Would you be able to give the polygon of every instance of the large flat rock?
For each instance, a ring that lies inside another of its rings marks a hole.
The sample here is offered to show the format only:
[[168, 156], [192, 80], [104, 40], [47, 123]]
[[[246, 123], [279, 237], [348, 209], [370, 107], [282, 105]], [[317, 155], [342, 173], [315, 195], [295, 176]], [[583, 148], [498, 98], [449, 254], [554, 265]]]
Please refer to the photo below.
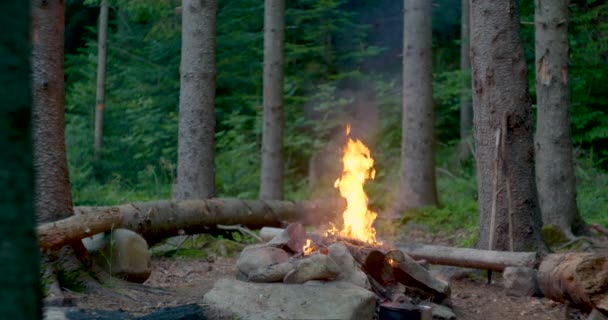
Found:
[[307, 284], [257, 283], [244, 282], [232, 279], [219, 279], [213, 289], [204, 296], [204, 303], [213, 309], [229, 313], [236, 317], [244, 319], [352, 319], [362, 320], [373, 319], [376, 303], [375, 295], [369, 291], [345, 282], [330, 282]]

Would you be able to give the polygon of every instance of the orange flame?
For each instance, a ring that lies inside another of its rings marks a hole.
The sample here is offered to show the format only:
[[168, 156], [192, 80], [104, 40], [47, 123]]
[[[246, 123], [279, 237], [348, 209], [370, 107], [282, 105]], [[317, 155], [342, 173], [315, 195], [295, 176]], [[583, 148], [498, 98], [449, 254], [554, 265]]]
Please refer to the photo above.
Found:
[[[334, 186], [340, 190], [341, 196], [345, 198], [347, 202], [347, 206], [343, 214], [344, 224], [343, 228], [339, 233], [340, 235], [361, 240], [368, 243], [377, 243], [375, 236], [376, 232], [372, 225], [378, 214], [368, 209], [368, 198], [363, 188], [365, 181], [369, 179], [374, 179], [375, 175], [375, 171], [373, 167], [374, 161], [370, 154], [369, 149], [359, 140], [353, 140], [350, 136], [350, 125], [348, 125], [346, 131], [348, 139], [347, 143], [343, 150], [344, 153], [342, 158], [343, 166], [341, 177], [336, 180]], [[329, 233], [338, 233], [335, 227]]]
[[309, 239], [307, 239], [305, 244], [302, 249], [303, 255], [308, 255], [314, 252], [315, 251], [315, 247], [312, 245], [312, 241]]

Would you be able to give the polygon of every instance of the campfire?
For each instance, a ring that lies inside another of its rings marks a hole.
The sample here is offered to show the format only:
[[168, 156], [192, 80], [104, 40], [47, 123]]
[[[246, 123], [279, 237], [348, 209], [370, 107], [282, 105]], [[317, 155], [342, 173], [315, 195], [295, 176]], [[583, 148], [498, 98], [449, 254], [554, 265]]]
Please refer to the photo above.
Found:
[[347, 127], [347, 142], [343, 150], [342, 162], [343, 166], [342, 174], [335, 182], [335, 186], [347, 203], [340, 229], [333, 225], [322, 234], [307, 232], [301, 224], [293, 223], [281, 230], [268, 243], [253, 245], [245, 248], [237, 263], [238, 279], [251, 282], [281, 282], [291, 284], [300, 284], [315, 281], [342, 281], [375, 292], [380, 308], [380, 314], [384, 310], [421, 313], [429, 307], [421, 307], [430, 303], [440, 303], [449, 297], [450, 291], [448, 284], [432, 276], [420, 261], [416, 261], [404, 253], [378, 241], [373, 223], [378, 215], [368, 208], [368, 198], [363, 187], [365, 182], [375, 177], [374, 161], [367, 146], [359, 140], [355, 140], [350, 137], [350, 127]]

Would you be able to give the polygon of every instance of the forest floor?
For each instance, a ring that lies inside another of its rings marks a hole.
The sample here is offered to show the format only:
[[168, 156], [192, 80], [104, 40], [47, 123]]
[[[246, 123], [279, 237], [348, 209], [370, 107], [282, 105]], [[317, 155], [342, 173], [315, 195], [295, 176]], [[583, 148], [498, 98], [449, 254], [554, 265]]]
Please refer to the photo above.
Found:
[[[229, 256], [217, 256], [213, 254], [202, 257], [179, 256], [174, 257], [154, 256], [152, 276], [141, 286], [135, 286], [128, 288], [116, 288], [92, 294], [68, 293], [74, 305], [80, 308], [108, 310], [121, 310], [136, 314], [146, 314], [158, 308], [175, 306], [192, 303], [202, 303], [203, 295], [210, 290], [218, 279], [225, 277], [234, 277], [237, 252]], [[567, 309], [565, 305], [544, 298], [532, 297], [517, 297], [508, 295], [502, 287], [500, 274], [496, 275], [492, 284], [486, 284], [485, 272], [479, 272], [451, 281], [452, 291], [451, 303], [458, 319], [475, 320], [491, 320], [514, 319], [527, 320], [586, 319], [585, 315], [575, 309]], [[400, 230], [399, 234], [404, 235], [395, 240], [430, 244], [453, 245], [466, 234], [454, 235], [428, 234], [423, 227], [413, 225]], [[601, 243], [608, 248], [608, 240]]]

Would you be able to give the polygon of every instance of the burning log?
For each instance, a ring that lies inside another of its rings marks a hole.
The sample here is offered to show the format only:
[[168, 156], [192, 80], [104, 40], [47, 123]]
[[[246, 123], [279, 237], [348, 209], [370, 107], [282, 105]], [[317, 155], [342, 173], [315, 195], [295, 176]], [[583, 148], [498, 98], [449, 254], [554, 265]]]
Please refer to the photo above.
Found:
[[190, 234], [204, 233], [219, 224], [228, 225], [240, 224], [252, 228], [257, 228], [267, 225], [277, 225], [284, 221], [299, 221], [309, 224], [323, 223], [335, 217], [344, 207], [344, 201], [306, 201], [300, 202], [224, 199], [210, 199], [206, 200], [176, 201], [159, 201], [135, 203], [116, 206], [100, 207], [75, 207], [75, 214], [65, 219], [41, 225], [37, 229], [39, 246], [44, 249], [57, 249], [72, 241], [77, 240], [116, 228], [130, 229], [140, 234], [151, 244], [155, 243], [165, 238], [183, 233]]

